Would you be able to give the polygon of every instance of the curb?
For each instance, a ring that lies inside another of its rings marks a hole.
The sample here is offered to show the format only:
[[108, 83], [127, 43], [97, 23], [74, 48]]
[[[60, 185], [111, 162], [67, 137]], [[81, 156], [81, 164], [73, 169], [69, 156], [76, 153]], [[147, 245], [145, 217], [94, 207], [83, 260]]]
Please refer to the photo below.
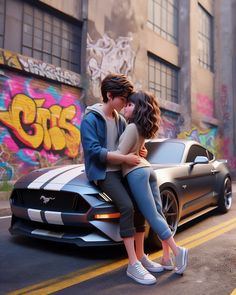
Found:
[[11, 215], [10, 204], [9, 205], [9, 200], [11, 193], [11, 191], [7, 192], [4, 192], [0, 191], [0, 217], [4, 216], [8, 216]]
[[6, 191], [2, 192], [4, 191], [0, 191], [0, 201], [5, 201], [9, 200], [10, 194], [11, 196], [11, 191], [5, 192]]

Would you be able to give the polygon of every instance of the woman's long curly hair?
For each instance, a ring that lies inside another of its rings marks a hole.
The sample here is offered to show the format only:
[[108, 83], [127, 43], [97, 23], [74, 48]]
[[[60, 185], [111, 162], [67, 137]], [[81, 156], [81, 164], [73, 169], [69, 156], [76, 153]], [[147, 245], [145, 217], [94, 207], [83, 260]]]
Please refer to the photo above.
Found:
[[129, 120], [130, 123], [132, 123], [136, 124], [139, 134], [145, 138], [145, 139], [149, 139], [155, 137], [160, 126], [161, 118], [159, 105], [156, 98], [153, 94], [147, 92], [141, 91], [137, 91], [139, 92], [135, 92], [128, 97], [128, 102], [131, 102], [135, 104], [134, 110], [132, 116]]

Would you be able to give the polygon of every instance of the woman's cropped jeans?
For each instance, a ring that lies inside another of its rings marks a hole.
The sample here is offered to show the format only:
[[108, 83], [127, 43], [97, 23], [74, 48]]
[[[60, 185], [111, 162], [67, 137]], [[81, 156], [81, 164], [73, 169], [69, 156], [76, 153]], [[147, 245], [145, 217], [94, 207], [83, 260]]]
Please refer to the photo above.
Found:
[[172, 236], [171, 231], [162, 212], [162, 203], [156, 177], [155, 172], [151, 167], [142, 167], [134, 170], [128, 173], [126, 177], [129, 185], [130, 189], [139, 209], [149, 224], [152, 229], [158, 236], [162, 240], [166, 240]]

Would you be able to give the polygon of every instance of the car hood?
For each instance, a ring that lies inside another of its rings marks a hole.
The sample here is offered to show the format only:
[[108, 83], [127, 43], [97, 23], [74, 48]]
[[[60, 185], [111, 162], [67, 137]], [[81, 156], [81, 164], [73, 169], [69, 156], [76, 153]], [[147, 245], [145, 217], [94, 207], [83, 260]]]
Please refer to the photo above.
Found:
[[86, 188], [86, 193], [93, 193], [98, 191], [95, 186], [90, 182], [88, 180], [85, 173], [85, 168], [83, 164], [79, 164], [77, 165], [55, 166], [54, 167], [46, 168], [35, 170], [27, 175], [20, 178], [15, 184], [14, 188], [42, 189], [47, 190], [74, 190], [75, 187]]

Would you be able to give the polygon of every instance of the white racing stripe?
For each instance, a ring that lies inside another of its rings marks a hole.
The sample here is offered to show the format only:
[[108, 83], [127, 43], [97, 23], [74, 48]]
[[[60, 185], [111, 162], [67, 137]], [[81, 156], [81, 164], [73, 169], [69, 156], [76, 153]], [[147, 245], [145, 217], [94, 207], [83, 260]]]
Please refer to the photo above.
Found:
[[43, 222], [40, 212], [41, 212], [40, 210], [32, 209], [28, 209], [28, 211], [27, 209], [28, 215], [30, 219], [30, 220], [34, 221]]
[[49, 211], [45, 211], [45, 218], [49, 224], [60, 224], [60, 225], [64, 224], [62, 220], [61, 213], [62, 212]]
[[52, 178], [64, 172], [65, 172], [74, 167], [75, 168], [79, 165], [66, 165], [66, 166], [51, 170], [45, 173], [37, 178], [31, 183], [28, 186], [28, 188], [38, 189], [39, 188], [46, 182], [50, 180]]
[[81, 166], [66, 172], [62, 174], [55, 178], [44, 187], [45, 190], [59, 190], [69, 182], [73, 179], [80, 175], [84, 172], [84, 166], [81, 167]]

